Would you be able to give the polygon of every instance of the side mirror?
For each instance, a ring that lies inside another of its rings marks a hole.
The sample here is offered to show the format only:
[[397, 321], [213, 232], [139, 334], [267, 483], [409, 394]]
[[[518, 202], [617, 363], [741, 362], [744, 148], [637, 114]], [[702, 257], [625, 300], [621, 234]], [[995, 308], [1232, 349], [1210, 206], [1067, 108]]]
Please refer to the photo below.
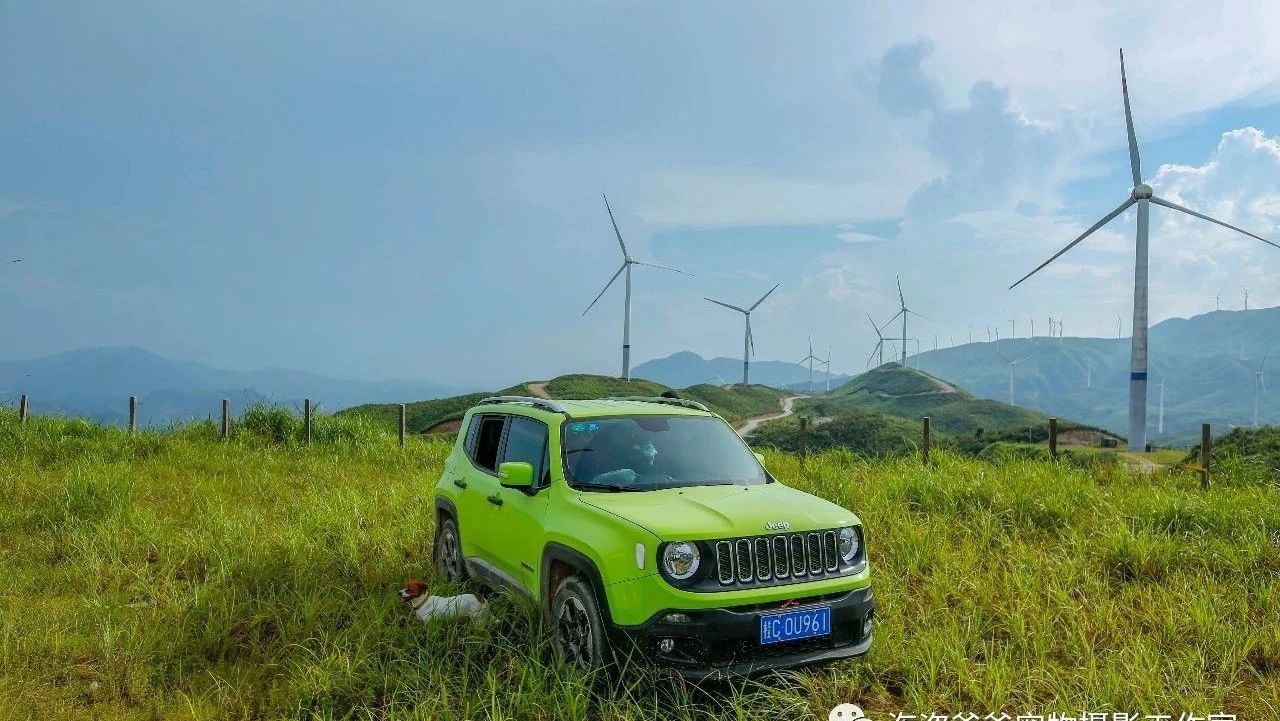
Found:
[[765, 461], [764, 455], [758, 452], [754, 452], [753, 454], [757, 460], [763, 468]]
[[500, 483], [503, 487], [521, 489], [532, 489], [534, 472], [532, 465], [526, 462], [502, 462], [499, 467], [499, 474]]

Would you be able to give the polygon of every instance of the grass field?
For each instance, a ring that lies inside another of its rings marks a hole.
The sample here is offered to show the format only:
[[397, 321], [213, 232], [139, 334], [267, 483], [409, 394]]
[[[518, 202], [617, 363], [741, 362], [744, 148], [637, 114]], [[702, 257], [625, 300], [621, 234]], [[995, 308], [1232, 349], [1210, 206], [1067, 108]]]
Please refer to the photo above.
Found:
[[1064, 711], [1231, 712], [1257, 720], [1280, 718], [1280, 487], [1267, 469], [1222, 458], [1213, 488], [1202, 494], [1189, 474], [1128, 475], [1119, 465], [1084, 469], [1035, 461], [992, 463], [942, 454], [930, 469], [911, 459], [867, 461], [840, 449], [813, 456], [802, 467], [793, 455], [766, 453], [767, 465], [779, 479], [857, 510], [866, 524], [881, 625], [867, 658], [702, 691], [634, 668], [594, 695], [575, 674], [548, 663], [530, 606], [498, 598], [493, 627], [412, 623], [394, 594], [408, 576], [430, 577], [431, 489], [448, 448], [444, 439], [416, 439], [404, 450], [372, 420], [317, 418], [316, 445], [299, 447], [295, 427], [278, 418], [245, 419], [232, 442], [218, 442], [211, 424], [134, 436], [80, 422], [36, 419], [20, 430], [12, 412], [0, 416], [0, 718], [247, 719], [301, 718], [534, 719], [823, 719], [837, 702], [857, 702], [880, 719], [887, 713]]

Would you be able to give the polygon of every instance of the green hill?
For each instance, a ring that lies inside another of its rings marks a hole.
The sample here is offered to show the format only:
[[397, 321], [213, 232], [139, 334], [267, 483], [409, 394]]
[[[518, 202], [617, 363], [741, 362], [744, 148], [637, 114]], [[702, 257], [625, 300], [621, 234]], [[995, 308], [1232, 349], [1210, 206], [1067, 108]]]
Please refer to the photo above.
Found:
[[[760, 385], [724, 387], [709, 385], [698, 385], [678, 390], [650, 381], [635, 379], [625, 381], [617, 378], [585, 374], [568, 374], [544, 382], [521, 383], [500, 391], [474, 393], [411, 403], [406, 405], [406, 425], [411, 433], [454, 430], [449, 423], [461, 419], [466, 410], [483, 398], [495, 395], [535, 395], [533, 386], [542, 386], [548, 396], [560, 399], [589, 399], [624, 396], [658, 396], [671, 391], [682, 397], [700, 402], [732, 423], [754, 416], [778, 411], [784, 391]], [[398, 423], [398, 404], [367, 404], [339, 411], [338, 415], [362, 415], [376, 419], [392, 427]]]
[[952, 435], [973, 435], [980, 429], [985, 431], [1046, 426], [1049, 416], [1037, 411], [979, 398], [952, 383], [922, 371], [890, 363], [863, 374], [826, 396], [799, 401], [796, 406], [801, 414], [815, 418], [832, 417], [837, 418], [854, 411], [872, 411], [917, 422], [925, 416], [930, 416], [933, 428]]
[[[921, 438], [921, 429], [917, 424], [905, 419], [880, 413], [856, 411], [844, 411], [839, 417], [817, 421], [808, 429], [806, 443], [808, 449], [815, 452], [835, 448], [845, 448], [859, 455], [870, 458], [897, 457], [917, 452]], [[784, 451], [795, 452], [800, 451], [799, 424], [794, 416], [783, 420], [765, 424], [750, 439], [754, 445], [774, 447]], [[945, 446], [954, 445], [943, 434], [934, 436], [933, 442]]]
[[[1148, 409], [1148, 435], [1156, 444], [1189, 446], [1198, 442], [1200, 425], [1206, 422], [1221, 430], [1253, 426], [1255, 378], [1264, 354], [1272, 348], [1271, 362], [1280, 357], [1280, 307], [1241, 311], [1216, 311], [1187, 319], [1173, 318], [1154, 325], [1150, 332]], [[912, 364], [959, 384], [979, 397], [1008, 400], [1009, 369], [996, 351], [1011, 359], [1027, 358], [1015, 367], [1017, 401], [1020, 405], [1124, 433], [1127, 428], [1130, 338], [1033, 338], [1021, 337], [990, 342], [977, 342], [926, 352], [912, 358]], [[1280, 422], [1280, 392], [1261, 395], [1260, 417], [1264, 424]], [[1159, 385], [1166, 383], [1164, 434], [1158, 436]]]

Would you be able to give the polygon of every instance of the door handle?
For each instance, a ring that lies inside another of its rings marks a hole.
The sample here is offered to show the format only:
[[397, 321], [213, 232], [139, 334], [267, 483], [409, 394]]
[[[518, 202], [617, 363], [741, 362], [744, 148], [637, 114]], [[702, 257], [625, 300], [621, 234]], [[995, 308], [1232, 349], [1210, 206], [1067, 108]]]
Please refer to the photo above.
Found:
[[488, 502], [496, 506], [503, 506], [503, 499], [496, 494], [487, 497]]
[[468, 485], [466, 481], [462, 479], [453, 479], [453, 484], [457, 487], [461, 489], [465, 489]]

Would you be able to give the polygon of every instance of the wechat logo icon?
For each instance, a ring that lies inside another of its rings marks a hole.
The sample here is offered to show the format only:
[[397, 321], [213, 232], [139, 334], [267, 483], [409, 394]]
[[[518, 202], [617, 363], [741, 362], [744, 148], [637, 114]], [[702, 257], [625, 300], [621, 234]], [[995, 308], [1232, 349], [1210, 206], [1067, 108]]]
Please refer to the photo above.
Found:
[[839, 704], [829, 712], [828, 721], [857, 721], [866, 718], [862, 710], [857, 704]]

